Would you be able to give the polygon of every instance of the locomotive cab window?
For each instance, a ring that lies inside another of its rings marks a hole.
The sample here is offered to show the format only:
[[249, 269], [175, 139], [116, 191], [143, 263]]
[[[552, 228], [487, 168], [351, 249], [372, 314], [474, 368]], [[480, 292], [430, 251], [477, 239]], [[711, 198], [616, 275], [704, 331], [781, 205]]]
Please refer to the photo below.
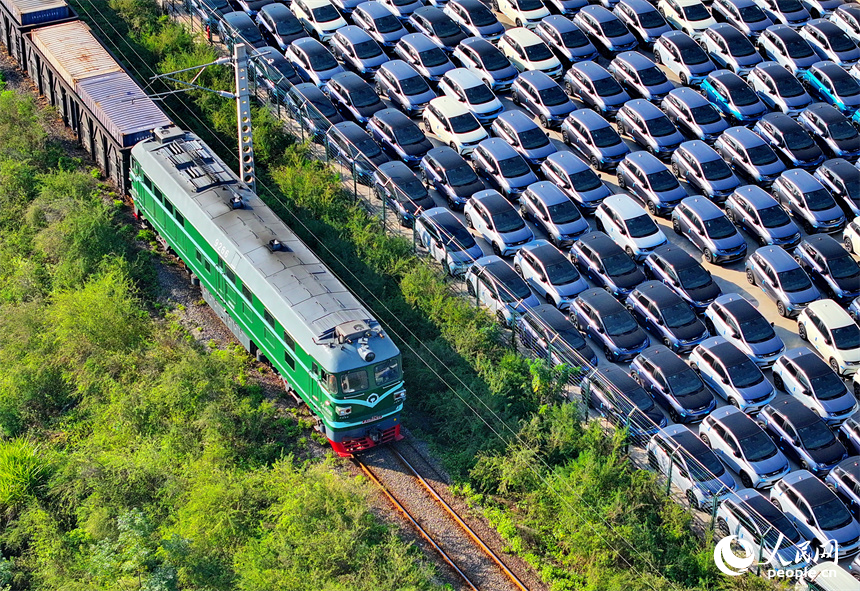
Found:
[[334, 394], [338, 392], [336, 377], [332, 374], [330, 374], [324, 370], [320, 370], [320, 378], [321, 382], [327, 391]]
[[285, 361], [290, 368], [294, 370], [295, 370], [295, 361], [289, 351], [285, 351], [284, 353], [284, 357]]
[[394, 358], [376, 365], [374, 369], [375, 385], [382, 386], [387, 385], [400, 379], [400, 368], [398, 358]]
[[288, 350], [295, 351], [295, 342], [293, 338], [284, 330], [283, 335], [284, 341]]
[[344, 394], [348, 394], [365, 390], [369, 387], [368, 376], [366, 370], [361, 369], [343, 374], [340, 377], [341, 389]]

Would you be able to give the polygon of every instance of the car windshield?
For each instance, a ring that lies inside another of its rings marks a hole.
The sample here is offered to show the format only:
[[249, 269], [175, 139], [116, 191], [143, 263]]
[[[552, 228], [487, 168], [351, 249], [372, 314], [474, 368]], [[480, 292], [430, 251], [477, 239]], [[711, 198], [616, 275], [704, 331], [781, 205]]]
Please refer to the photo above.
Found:
[[692, 21], [699, 21], [706, 20], [711, 18], [711, 14], [704, 5], [700, 3], [682, 7], [682, 10], [687, 20]]
[[568, 200], [565, 200], [557, 204], [548, 206], [548, 211], [550, 219], [557, 224], [564, 224], [573, 222], [579, 220], [582, 216], [578, 209], [572, 201]]
[[667, 327], [672, 328], [678, 328], [687, 326], [697, 321], [697, 317], [686, 303], [682, 302], [676, 302], [675, 304], [661, 309], [661, 312]]
[[451, 250], [462, 250], [464, 251], [470, 249], [477, 244], [471, 234], [461, 225], [446, 228], [448, 237], [446, 241], [447, 247]]
[[794, 76], [789, 75], [776, 80], [776, 88], [779, 96], [787, 98], [800, 96], [806, 92], [803, 87]]
[[396, 186], [401, 190], [396, 193], [396, 199], [401, 202], [410, 201], [416, 201], [424, 198], [428, 196], [428, 192], [422, 182], [413, 175], [397, 179]]
[[766, 228], [772, 228], [781, 227], [790, 223], [790, 219], [784, 209], [781, 206], [775, 205], [770, 207], [765, 208], [758, 211], [762, 226]]
[[299, 20], [290, 20], [282, 20], [276, 21], [276, 30], [279, 35], [294, 35], [304, 30]]
[[574, 190], [578, 192], [584, 192], [594, 190], [598, 188], [602, 185], [602, 181], [591, 168], [570, 174], [569, 178]]
[[663, 27], [666, 23], [666, 21], [658, 11], [654, 10], [639, 14], [639, 22], [642, 28], [646, 29]]
[[801, 129], [793, 129], [784, 134], [784, 141], [789, 149], [796, 150], [802, 150], [811, 148], [815, 145], [808, 133]]
[[716, 239], [723, 239], [735, 235], [737, 231], [734, 225], [724, 216], [719, 217], [705, 220], [704, 221], [705, 230], [709, 238]]
[[480, 125], [476, 117], [472, 113], [468, 112], [463, 114], [452, 117], [448, 120], [454, 134], [459, 134], [471, 132], [479, 129]]
[[815, 515], [819, 528], [826, 531], [830, 531], [843, 528], [849, 525], [853, 519], [843, 503], [837, 497], [829, 497], [829, 499], [823, 503], [812, 507], [813, 514]]
[[733, 385], [738, 388], [747, 388], [762, 382], [764, 378], [760, 369], [749, 358], [745, 358], [737, 364], [726, 367], [727, 372]]
[[678, 270], [678, 278], [681, 285], [685, 290], [696, 289], [709, 285], [712, 281], [711, 275], [700, 265], [691, 265]]
[[486, 7], [480, 7], [478, 8], [472, 9], [468, 12], [471, 18], [472, 24], [478, 27], [483, 27], [492, 25], [498, 22], [495, 16]]
[[333, 5], [327, 4], [311, 9], [311, 12], [315, 22], [324, 23], [334, 21], [340, 18], [340, 14]]
[[615, 131], [609, 126], [593, 129], [591, 135], [593, 144], [597, 147], [603, 148], [613, 146], [621, 143], [621, 139]]
[[755, 48], [745, 36], [734, 36], [733, 38], [729, 39], [728, 44], [729, 53], [733, 56], [738, 57], [743, 57], [755, 54]]
[[603, 33], [608, 38], [615, 38], [629, 35], [629, 32], [623, 23], [615, 18], [598, 24]]
[[391, 33], [400, 30], [402, 27], [399, 20], [393, 15], [385, 15], [374, 20], [374, 22], [376, 29], [379, 33]]
[[798, 292], [808, 289], [812, 286], [809, 278], [803, 269], [798, 267], [793, 269], [779, 273], [778, 274], [779, 282], [785, 292]]
[[678, 181], [672, 173], [667, 170], [662, 170], [647, 176], [648, 182], [652, 190], [656, 192], [663, 192], [673, 190], [680, 186]]
[[446, 177], [450, 185], [455, 187], [468, 185], [477, 182], [478, 178], [475, 172], [467, 163], [464, 162], [453, 168], [446, 171]]
[[641, 238], [653, 235], [660, 231], [659, 229], [649, 215], [644, 214], [627, 220], [626, 221], [627, 230], [632, 238]]
[[797, 432], [803, 447], [809, 450], [814, 450], [831, 445], [834, 441], [834, 435], [822, 420], [818, 420], [810, 424], [798, 428]]
[[771, 164], [777, 162], [777, 158], [773, 150], [767, 144], [762, 144], [747, 149], [747, 154], [752, 165], [759, 166]]
[[395, 126], [393, 133], [398, 144], [402, 146], [416, 144], [427, 140], [426, 138], [418, 126], [410, 122], [409, 124]]
[[690, 111], [692, 118], [697, 124], [702, 125], [712, 124], [717, 122], [721, 119], [719, 111], [710, 103], [709, 104], [693, 107]]
[[377, 143], [371, 138], [366, 135], [352, 141], [353, 145], [367, 158], [373, 158], [377, 156], [381, 153], [381, 150]]
[[367, 40], [356, 44], [353, 46], [355, 54], [358, 59], [369, 59], [377, 57], [382, 54], [382, 50], [376, 42], [372, 40]]
[[747, 460], [751, 462], [758, 462], [772, 457], [777, 454], [777, 449], [770, 437], [764, 431], [758, 431], [745, 438], [739, 439], [738, 443]]
[[513, 157], [499, 161], [498, 164], [501, 175], [506, 178], [514, 178], [526, 175], [531, 171], [525, 161], [521, 156], [518, 155]]
[[650, 67], [642, 70], [638, 70], [639, 78], [642, 84], [646, 86], [654, 86], [664, 84], [668, 81], [664, 73], [656, 67]]
[[698, 375], [694, 370], [687, 368], [674, 375], [666, 376], [667, 383], [673, 395], [677, 398], [681, 398], [699, 393], [704, 387], [703, 383]]
[[743, 22], [748, 23], [755, 23], [763, 21], [767, 18], [764, 12], [757, 6], [753, 5], [739, 8], [739, 14]]
[[830, 400], [841, 397], [846, 394], [846, 388], [843, 382], [835, 372], [829, 371], [810, 379], [810, 385], [816, 397], [820, 400]]
[[508, 68], [511, 67], [509, 60], [499, 51], [494, 47], [482, 53], [479, 56], [483, 65], [484, 69], [490, 72]]
[[515, 209], [511, 208], [506, 210], [492, 214], [492, 219], [495, 227], [498, 232], [505, 233], [515, 231], [521, 229], [525, 226], [524, 222], [521, 217]]
[[701, 454], [695, 457], [695, 461], [689, 461], [690, 472], [696, 481], [701, 482], [706, 482], [722, 475], [725, 471], [723, 464], [715, 454], [710, 450], [706, 448]]
[[596, 94], [601, 97], [609, 97], [617, 95], [623, 92], [623, 90], [617, 81], [611, 77], [606, 77], [595, 80], [591, 80]]
[[837, 35], [829, 35], [828, 40], [832, 50], [839, 52], [852, 51], [856, 46], [846, 34], [842, 33]]
[[421, 75], [416, 75], [400, 80], [400, 86], [403, 93], [408, 96], [421, 95], [419, 94], [427, 93], [430, 89], [425, 79]]
[[858, 137], [858, 132], [848, 120], [841, 120], [827, 124], [827, 130], [829, 133], [831, 138], [838, 141], [842, 141], [852, 139]]
[[529, 297], [531, 293], [526, 283], [522, 281], [517, 281], [511, 284], [503, 284], [502, 289], [499, 289], [499, 293], [500, 299], [504, 302], [514, 302], [519, 300], [523, 300]]
[[661, 115], [659, 116], [645, 121], [649, 133], [654, 137], [664, 137], [676, 133], [676, 129], [665, 115]]
[[367, 107], [381, 102], [378, 96], [370, 86], [364, 86], [352, 89], [349, 93], [349, 97], [355, 107]]
[[489, 88], [484, 84], [482, 83], [477, 85], [470, 87], [464, 89], [467, 101], [471, 104], [474, 105], [484, 104], [494, 100], [495, 96]]
[[544, 7], [543, 3], [539, 0], [518, 0], [519, 9], [523, 11], [529, 11], [538, 10]]
[[391, 0], [392, 4], [395, 6], [400, 7], [407, 6], [414, 3], [416, 1], [414, 0]]
[[834, 89], [835, 94], [841, 97], [846, 97], [855, 96], [860, 93], [860, 85], [853, 77], [847, 76], [840, 76], [831, 79]]
[[805, 58], [813, 56], [813, 51], [808, 43], [802, 37], [792, 37], [785, 41], [784, 42], [788, 55], [792, 58]]
[[561, 40], [564, 47], [573, 49], [586, 46], [589, 42], [588, 40], [582, 32], [578, 30], [573, 30], [561, 33]]
[[432, 32], [440, 38], [451, 37], [456, 35], [460, 35], [462, 31], [457, 24], [448, 18], [446, 18], [433, 23], [432, 24]]
[[749, 343], [760, 343], [771, 339], [775, 337], [775, 331], [768, 321], [763, 316], [757, 316], [746, 321], [740, 322], [739, 326], [743, 339]]
[[336, 68], [338, 64], [334, 57], [326, 50], [312, 51], [308, 55], [312, 71], [321, 72]]
[[822, 188], [803, 195], [809, 210], [814, 211], [822, 211], [837, 207], [836, 206], [835, 202], [829, 192], [826, 189]]
[[552, 54], [548, 47], [542, 42], [525, 46], [524, 49], [528, 60], [534, 62], [547, 60], [552, 58]]
[[566, 285], [571, 283], [580, 279], [580, 275], [573, 263], [561, 256], [559, 261], [546, 265], [546, 270], [549, 281], [552, 285]]
[[835, 279], [845, 279], [857, 276], [860, 272], [860, 266], [850, 255], [843, 255], [830, 258], [826, 261], [831, 275]]
[[560, 86], [556, 85], [540, 90], [539, 93], [540, 99], [543, 105], [548, 106], [558, 106], [567, 103], [569, 99]]
[[713, 181], [726, 179], [732, 176], [731, 170], [723, 159], [719, 158], [713, 160], [702, 162], [701, 163], [702, 172], [705, 179]]
[[440, 48], [436, 47], [422, 52], [419, 54], [419, 58], [422, 64], [426, 67], [435, 67], [443, 65], [449, 61], [445, 53]]
[[637, 266], [626, 253], [618, 253], [609, 256], [601, 258], [605, 273], [612, 277], [618, 277], [632, 273], [637, 270]]
[[707, 55], [702, 48], [695, 44], [684, 45], [680, 50], [681, 61], [686, 65], [697, 65], [706, 63], [709, 59]]
[[748, 106], [757, 103], [759, 99], [756, 93], [750, 89], [749, 85], [742, 83], [729, 89], [729, 92], [731, 99], [735, 105], [742, 106]]
[[779, 549], [790, 548], [793, 544], [801, 541], [800, 534], [787, 517], [781, 511], [773, 515], [768, 515], [767, 518], [772, 527], [768, 528], [767, 532], [764, 536], [766, 546], [770, 549], [773, 549], [782, 536], [782, 541]]
[[844, 350], [848, 350], [860, 348], [860, 328], [857, 324], [852, 322], [852, 324], [842, 327], [832, 329], [833, 340], [837, 349]]
[[640, 328], [633, 316], [628, 311], [624, 310], [619, 312], [606, 315], [601, 318], [605, 329], [608, 335], [613, 336], [620, 336], [632, 333]]
[[797, 12], [803, 10], [801, 3], [797, 0], [776, 0], [776, 5], [778, 10], [783, 13], [790, 13]]

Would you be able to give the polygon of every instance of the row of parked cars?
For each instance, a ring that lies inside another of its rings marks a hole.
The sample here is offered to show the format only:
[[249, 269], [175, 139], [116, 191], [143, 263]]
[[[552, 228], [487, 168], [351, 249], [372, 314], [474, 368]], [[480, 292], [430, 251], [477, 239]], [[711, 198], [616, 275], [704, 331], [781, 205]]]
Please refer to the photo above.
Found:
[[[785, 2], [756, 4], [739, 0], [715, 0], [712, 6], [682, 0], [606, 2], [604, 6], [500, 0], [491, 7], [518, 26], [506, 32], [485, 4], [456, 0], [443, 4], [369, 2], [336, 8], [342, 23], [321, 3], [293, 0], [289, 9], [309, 35], [279, 45], [295, 72], [282, 99], [297, 112], [310, 102], [331, 127], [303, 111], [338, 157], [354, 165], [452, 275], [464, 275], [470, 293], [518, 329], [524, 342], [556, 361], [598, 362], [586, 336], [612, 360], [632, 361], [629, 373], [613, 366], [584, 380], [593, 406], [617, 424], [627, 424], [646, 445], [650, 464], [670, 475], [695, 507], [707, 507], [719, 497], [718, 531], [748, 530], [748, 538], [761, 538], [768, 520], [791, 541], [838, 539], [842, 556], [860, 547], [856, 491], [860, 428], [851, 417], [857, 400], [841, 378], [854, 376], [860, 357], [860, 329], [845, 309], [860, 292], [860, 268], [850, 255], [860, 235], [844, 214], [857, 215], [860, 139], [851, 123], [851, 58], [841, 36], [857, 41], [853, 6], [824, 21], [834, 4], [806, 3], [803, 19]], [[747, 278], [773, 299], [781, 315], [798, 318], [799, 332], [811, 345], [788, 351], [762, 313], [737, 294], [722, 294], [704, 264], [668, 241], [651, 216], [664, 216], [714, 265], [746, 260]], [[451, 210], [462, 210], [468, 226], [489, 243], [495, 254], [487, 257]], [[815, 62], [793, 66], [798, 38], [815, 52]], [[594, 171], [613, 171], [625, 194], [614, 194]], [[268, 4], [255, 15], [268, 41], [278, 28], [261, 22], [276, 5]], [[556, 128], [572, 151], [558, 151], [545, 132]], [[495, 93], [509, 92], [521, 110], [506, 111]], [[656, 64], [675, 72], [686, 87], [675, 89]], [[436, 207], [427, 191], [431, 186], [446, 198], [449, 208]], [[740, 227], [762, 245], [750, 257]], [[536, 240], [526, 220], [545, 232], [549, 240]], [[613, 58], [606, 69], [593, 60], [597, 54]], [[645, 149], [632, 152], [621, 138], [626, 136]], [[701, 195], [689, 197], [678, 181], [685, 181]], [[633, 50], [653, 47], [654, 60]], [[744, 490], [738, 488], [725, 466], [737, 473]], [[425, 131], [445, 144], [434, 148]], [[789, 475], [789, 458], [802, 467]], [[828, 236], [844, 230], [843, 244]], [[591, 231], [586, 215], [594, 215], [596, 231]], [[699, 437], [683, 423], [699, 424]], [[776, 388], [791, 395], [777, 402]], [[591, 108], [576, 109], [571, 97]], [[759, 491], [771, 489], [771, 504]], [[717, 396], [730, 404], [717, 409]], [[773, 367], [772, 381], [761, 371]]]

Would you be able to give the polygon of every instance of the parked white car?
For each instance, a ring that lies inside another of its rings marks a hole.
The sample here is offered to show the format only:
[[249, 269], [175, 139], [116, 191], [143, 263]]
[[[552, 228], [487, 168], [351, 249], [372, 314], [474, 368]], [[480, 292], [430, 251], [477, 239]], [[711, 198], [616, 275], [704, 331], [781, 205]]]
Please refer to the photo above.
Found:
[[515, 270], [528, 284], [535, 292], [541, 296], [550, 304], [562, 310], [569, 310], [571, 301], [580, 293], [589, 287], [572, 262], [564, 254], [548, 241], [542, 239], [533, 241], [523, 246], [516, 254], [513, 261]]
[[507, 262], [495, 255], [491, 255], [480, 258], [471, 265], [466, 272], [465, 278], [468, 294], [486, 307], [494, 314], [499, 322], [508, 326], [513, 326], [517, 318], [530, 309], [540, 305], [538, 300], [532, 293], [525, 281], [517, 275]]
[[323, 42], [327, 42], [339, 28], [347, 26], [346, 22], [334, 4], [328, 0], [293, 0], [290, 9], [310, 34]]
[[541, 0], [496, 0], [497, 6], [497, 11], [505, 16], [518, 27], [525, 27], [529, 29], [534, 29], [541, 21], [545, 16], [549, 16], [550, 12]]
[[699, 36], [710, 26], [717, 23], [710, 11], [701, 0], [659, 0], [658, 9], [667, 21], [676, 28], [695, 38]]
[[653, 51], [656, 63], [664, 65], [677, 76], [683, 85], [697, 85], [703, 81], [708, 74], [716, 69], [715, 65], [707, 54], [690, 35], [681, 31], [671, 31], [664, 34], [655, 42]]
[[414, 223], [415, 233], [433, 258], [441, 264], [446, 273], [452, 276], [461, 276], [472, 263], [483, 256], [483, 251], [469, 232], [451, 211], [443, 207], [435, 207], [424, 211], [418, 216]]
[[462, 155], [470, 154], [481, 141], [489, 136], [487, 130], [482, 126], [473, 113], [464, 104], [449, 96], [444, 96], [431, 100], [423, 115], [425, 130], [430, 132], [441, 142], [449, 146]]
[[799, 347], [788, 351], [781, 355], [773, 367], [773, 381], [776, 387], [797, 399], [830, 425], [839, 425], [850, 417], [857, 409], [857, 404], [853, 394], [846, 386], [843, 380], [830, 368], [828, 363], [822, 359], [807, 347]]
[[489, 126], [495, 117], [504, 110], [504, 106], [482, 79], [473, 72], [465, 68], [457, 68], [446, 73], [439, 82], [439, 91], [445, 96], [451, 97], [465, 105], [484, 126]]
[[856, 253], [860, 254], [860, 217], [856, 217], [853, 221], [849, 222], [846, 226], [843, 232], [843, 243], [846, 249], [847, 250], [852, 253]]
[[542, 71], [553, 78], [558, 79], [563, 75], [563, 68], [561, 63], [548, 46], [537, 34], [524, 27], [508, 29], [498, 42], [498, 48], [520, 72], [528, 70]]
[[860, 328], [846, 310], [832, 300], [826, 299], [812, 302], [798, 315], [798, 334], [802, 340], [808, 341], [823, 359], [828, 362], [833, 370], [842, 376], [853, 376], [860, 368]]
[[595, 220], [598, 230], [605, 232], [634, 259], [641, 261], [651, 252], [668, 241], [666, 236], [649, 215], [647, 211], [625, 194], [616, 194], [605, 198], [595, 212]]

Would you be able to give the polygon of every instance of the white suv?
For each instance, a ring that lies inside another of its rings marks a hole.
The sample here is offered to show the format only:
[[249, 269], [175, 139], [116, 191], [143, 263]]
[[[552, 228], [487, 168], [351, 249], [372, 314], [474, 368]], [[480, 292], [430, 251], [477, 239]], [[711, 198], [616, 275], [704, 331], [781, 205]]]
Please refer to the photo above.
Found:
[[443, 76], [438, 85], [439, 93], [459, 101], [469, 109], [484, 126], [489, 126], [497, 115], [504, 111], [504, 107], [500, 101], [480, 77], [473, 72], [465, 68], [456, 68], [449, 71]]
[[495, 255], [490, 255], [478, 259], [466, 271], [465, 281], [469, 295], [485, 306], [494, 313], [498, 321], [507, 326], [514, 326], [518, 317], [524, 315], [529, 309], [539, 306], [539, 302], [523, 279], [517, 275], [507, 262]]
[[523, 27], [519, 27], [507, 30], [498, 42], [498, 48], [520, 72], [528, 70], [541, 71], [554, 78], [558, 79], [563, 73], [563, 68], [561, 63], [542, 39], [535, 33]]
[[605, 198], [595, 212], [595, 221], [597, 229], [606, 233], [633, 258], [639, 261], [643, 260], [656, 248], [668, 242], [667, 237], [645, 210], [628, 196], [623, 194], [615, 194]]
[[499, 256], [513, 256], [525, 244], [534, 240], [534, 234], [525, 223], [517, 210], [508, 200], [495, 190], [484, 190], [476, 193], [468, 200], [464, 207], [464, 214], [467, 226], [477, 231], [491, 246], [494, 253]]
[[470, 154], [481, 141], [489, 137], [488, 133], [475, 116], [464, 104], [449, 96], [445, 96], [432, 99], [423, 114], [424, 129], [433, 134], [441, 142], [449, 146], [462, 155]]
[[346, 26], [346, 22], [337, 9], [329, 0], [293, 0], [290, 8], [306, 30], [322, 42], [327, 42], [339, 28]]
[[549, 16], [550, 12], [541, 0], [497, 0], [497, 11], [504, 15], [514, 23], [516, 27], [525, 27], [529, 29], [534, 29], [541, 21], [545, 16]]
[[831, 299], [813, 301], [798, 315], [798, 334], [802, 340], [808, 341], [823, 359], [828, 362], [833, 370], [843, 377], [851, 376], [860, 369], [860, 328], [847, 311]]
[[701, 0], [660, 0], [657, 5], [658, 9], [669, 24], [693, 37], [698, 38], [709, 27], [717, 22], [712, 16], [710, 11]]

